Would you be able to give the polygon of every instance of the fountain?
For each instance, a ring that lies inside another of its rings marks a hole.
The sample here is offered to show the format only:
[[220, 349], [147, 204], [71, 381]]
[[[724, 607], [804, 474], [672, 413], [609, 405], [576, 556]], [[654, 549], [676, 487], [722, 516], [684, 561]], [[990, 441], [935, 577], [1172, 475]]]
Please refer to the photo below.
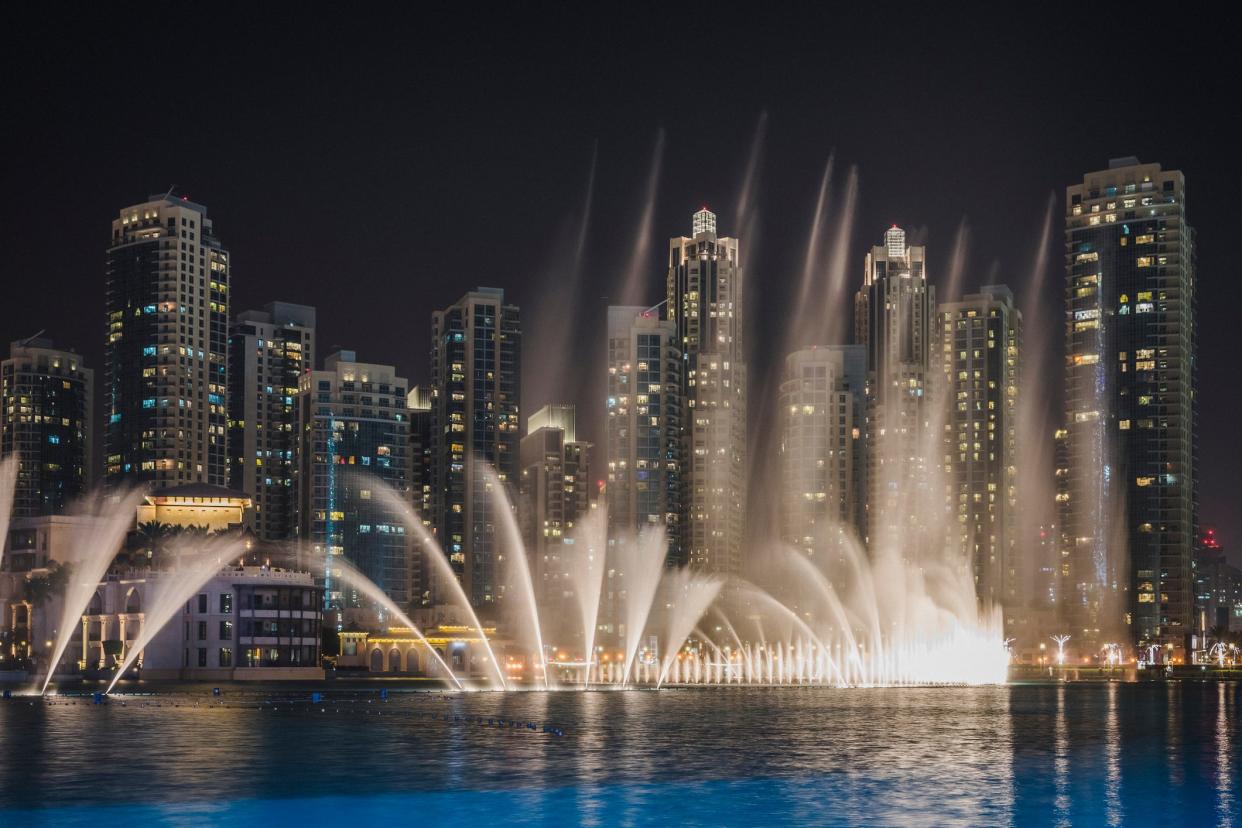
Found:
[[619, 542], [616, 550], [618, 562], [625, 585], [625, 635], [626, 647], [623, 673], [620, 680], [623, 685], [629, 682], [630, 674], [663, 571], [667, 550], [667, 539], [662, 528], [652, 527], [643, 529], [638, 535]]
[[513, 508], [503, 483], [492, 468], [486, 464], [480, 463], [476, 466], [496, 504], [508, 543], [506, 559], [512, 575], [516, 575], [519, 589], [527, 609], [522, 625], [532, 640], [528, 643], [534, 645], [537, 664], [542, 676], [544, 688], [549, 689], [549, 680], [537, 601], [530, 572], [530, 567], [521, 532], [515, 517]]
[[665, 653], [656, 685], [658, 689], [664, 682], [670, 667], [688, 636], [708, 608], [715, 600], [723, 585], [723, 581], [717, 577], [699, 574], [687, 569], [679, 569], [668, 574], [665, 579], [669, 593], [666, 606], [668, 616]]
[[220, 571], [222, 566], [244, 554], [245, 542], [236, 535], [215, 535], [205, 539], [182, 536], [173, 539], [169, 550], [174, 567], [166, 572], [150, 571], [147, 577], [148, 601], [141, 629], [105, 691], [110, 693], [129, 668], [136, 662], [146, 647], [171, 619], [202, 586]]
[[8, 533], [8, 529], [15, 491], [16, 479], [19, 464], [18, 459], [15, 455], [11, 455], [0, 462], [0, 567], [3, 563], [3, 552]]
[[430, 560], [437, 574], [437, 586], [451, 594], [456, 600], [456, 605], [467, 613], [479, 635], [495, 674], [497, 684], [503, 689], [509, 689], [501, 666], [494, 652], [483, 626], [450, 565], [447, 557], [412, 505], [398, 492], [379, 478], [374, 478], [370, 481], [374, 487], [375, 496], [390, 509], [401, 517], [406, 528], [415, 532], [421, 543], [425, 560]]
[[433, 657], [443, 670], [443, 674], [459, 690], [465, 689], [463, 684], [452, 671], [442, 657], [428, 641], [418, 626], [392, 600], [383, 590], [345, 559], [339, 558], [333, 561], [333, 571], [344, 581], [351, 584], [369, 599], [373, 601], [391, 616], [410, 629]]
[[579, 523], [573, 542], [573, 550], [568, 562], [569, 574], [580, 613], [582, 633], [583, 663], [582, 686], [588, 685], [595, 657], [595, 643], [606, 563], [607, 535], [607, 513], [605, 508], [600, 508]]
[[662, 128], [658, 131], [651, 159], [651, 164], [644, 192], [643, 206], [630, 261], [623, 278], [618, 304], [627, 305], [636, 305], [643, 294], [643, 283], [649, 271], [650, 264], [649, 257], [652, 240], [655, 209], [664, 151], [665, 134]]
[[130, 490], [120, 494], [108, 496], [96, 491], [74, 510], [80, 516], [70, 531], [66, 559], [59, 562], [70, 569], [64, 595], [62, 612], [52, 653], [47, 665], [47, 673], [40, 692], [44, 694], [74, 633], [80, 629], [82, 616], [122, 545], [133, 522], [137, 507], [142, 498], [142, 491]]

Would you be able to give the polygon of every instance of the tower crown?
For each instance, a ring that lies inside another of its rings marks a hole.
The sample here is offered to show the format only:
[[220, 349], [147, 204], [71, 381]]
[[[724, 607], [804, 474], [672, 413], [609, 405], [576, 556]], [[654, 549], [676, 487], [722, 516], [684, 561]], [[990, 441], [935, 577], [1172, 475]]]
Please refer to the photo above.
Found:
[[904, 258], [906, 254], [906, 235], [904, 230], [894, 224], [890, 229], [885, 232], [885, 244], [889, 258]]
[[693, 214], [692, 234], [695, 238], [702, 234], [708, 234], [715, 235], [717, 231], [716, 215], [705, 206]]

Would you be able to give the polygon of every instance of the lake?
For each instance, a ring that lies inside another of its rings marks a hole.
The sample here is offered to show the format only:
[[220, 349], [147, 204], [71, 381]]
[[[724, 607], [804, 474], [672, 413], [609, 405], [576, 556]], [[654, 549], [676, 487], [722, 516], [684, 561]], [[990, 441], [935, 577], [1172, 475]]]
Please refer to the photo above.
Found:
[[440, 693], [399, 683], [307, 687], [228, 685], [214, 698], [209, 686], [156, 686], [152, 695], [117, 696], [98, 706], [88, 696], [16, 697], [0, 704], [0, 825], [628, 825], [1238, 825], [1238, 683], [1180, 682], [1032, 684], [980, 687], [854, 689], [762, 687], [535, 693]]

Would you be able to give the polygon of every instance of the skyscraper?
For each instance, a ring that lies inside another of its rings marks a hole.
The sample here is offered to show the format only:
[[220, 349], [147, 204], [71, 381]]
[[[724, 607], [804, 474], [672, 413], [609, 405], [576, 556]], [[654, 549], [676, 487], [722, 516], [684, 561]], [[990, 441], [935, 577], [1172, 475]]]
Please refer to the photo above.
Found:
[[[413, 506], [428, 533], [434, 535], [436, 531], [432, 517], [432, 488], [431, 393], [427, 388], [416, 386], [411, 388], [407, 396], [407, 411], [410, 421], [410, 467], [409, 488]], [[410, 559], [409, 588], [412, 603], [429, 604], [431, 599], [430, 571], [423, 556], [431, 552], [417, 532], [413, 534], [411, 541], [412, 554]]]
[[61, 513], [72, 500], [84, 494], [92, 483], [92, 465], [93, 371], [85, 367], [80, 356], [72, 352], [57, 350], [51, 340], [34, 337], [12, 343], [9, 357], [0, 366], [0, 457], [16, 456], [19, 463], [12, 507], [15, 518]]
[[527, 419], [527, 432], [520, 444], [519, 515], [534, 588], [542, 606], [561, 608], [559, 603], [573, 595], [568, 573], [568, 556], [574, 554], [573, 530], [590, 510], [591, 443], [577, 441], [574, 405], [545, 405]]
[[409, 498], [409, 421], [407, 413], [406, 380], [396, 375], [393, 366], [357, 362], [355, 352], [343, 350], [327, 356], [323, 369], [300, 375], [298, 404], [300, 449], [297, 479], [300, 536], [325, 567], [325, 602], [334, 607], [360, 606], [366, 603], [353, 588], [333, 577], [332, 561], [343, 555], [400, 606], [411, 600], [408, 570], [413, 547], [401, 515], [388, 508], [374, 490], [376, 479]]
[[860, 345], [809, 347], [786, 356], [784, 378], [780, 387], [781, 457], [780, 519], [782, 541], [813, 557], [823, 558], [838, 541], [838, 531], [844, 530], [861, 537], [865, 510], [865, 458], [862, 435], [866, 403], [866, 352]]
[[623, 539], [647, 527], [663, 527], [669, 536], [668, 562], [683, 564], [681, 520], [683, 462], [681, 424], [684, 409], [682, 379], [683, 362], [674, 322], [660, 319], [656, 310], [634, 306], [613, 306], [608, 308], [608, 373], [606, 441], [606, 497], [610, 539]]
[[929, 484], [928, 461], [939, 448], [938, 437], [930, 434], [933, 405], [931, 400], [936, 329], [934, 288], [926, 279], [924, 247], [907, 245], [905, 232], [895, 225], [886, 231], [883, 244], [873, 247], [866, 257], [864, 283], [855, 298], [855, 341], [866, 347], [868, 362], [868, 410], [866, 439], [868, 448], [868, 534], [873, 540], [879, 531], [894, 532], [902, 525], [916, 530]]
[[205, 206], [167, 194], [121, 210], [113, 223], [106, 269], [107, 341], [105, 351], [106, 412], [105, 451], [105, 478], [110, 486], [127, 480], [153, 483], [160, 487], [196, 482], [224, 486], [227, 482], [227, 351], [230, 257], [215, 235]]
[[990, 285], [957, 301], [939, 305], [946, 412], [943, 446], [946, 509], [956, 518], [950, 523], [951, 541], [971, 559], [977, 593], [980, 601], [1012, 611], [1020, 601], [1020, 575], [1017, 515], [1017, 416], [1021, 319], [1010, 290], [1002, 285]]
[[670, 240], [667, 282], [667, 316], [675, 325], [683, 359], [682, 389], [683, 395], [684, 483], [682, 528], [685, 558], [692, 567], [711, 572], [736, 573], [742, 567], [747, 491], [747, 379], [743, 335], [743, 306], [744, 286], [737, 239], [717, 236], [716, 215], [705, 208], [693, 214], [692, 237], [675, 237]]
[[433, 312], [431, 353], [433, 516], [442, 547], [473, 605], [481, 609], [493, 604], [499, 593], [497, 554], [498, 503], [481, 472], [480, 463], [493, 466], [502, 483], [516, 483], [519, 474], [521, 335], [519, 308], [506, 303], [502, 289], [479, 288], [442, 311]]
[[1130, 158], [1110, 160], [1108, 169], [1087, 173], [1082, 183], [1068, 187], [1065, 223], [1066, 267], [1066, 420], [1069, 479], [1067, 529], [1071, 544], [1065, 609], [1071, 629], [1087, 646], [1126, 633], [1133, 644], [1184, 647], [1193, 628], [1193, 551], [1197, 528], [1196, 411], [1196, 292], [1193, 230], [1186, 224], [1185, 180], [1181, 173]]
[[296, 398], [300, 376], [314, 368], [315, 308], [283, 302], [272, 302], [264, 310], [239, 313], [232, 326], [229, 343], [229, 422], [230, 488], [250, 496], [254, 507], [247, 515], [257, 536], [264, 541], [288, 540], [295, 535], [297, 526], [296, 497], [294, 482], [299, 437]]

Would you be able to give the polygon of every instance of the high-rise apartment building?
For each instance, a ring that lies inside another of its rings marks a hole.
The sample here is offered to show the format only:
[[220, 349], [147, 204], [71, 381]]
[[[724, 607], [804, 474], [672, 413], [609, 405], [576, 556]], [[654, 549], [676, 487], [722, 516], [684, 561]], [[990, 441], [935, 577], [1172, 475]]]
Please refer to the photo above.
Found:
[[502, 289], [482, 288], [468, 293], [447, 309], [433, 313], [431, 359], [431, 417], [433, 518], [442, 547], [473, 605], [481, 611], [494, 604], [499, 594], [501, 573], [497, 569], [499, 528], [498, 499], [490, 490], [480, 464], [492, 465], [502, 484], [515, 484], [519, 474], [521, 335], [519, 308], [506, 303]]
[[605, 493], [610, 540], [624, 540], [645, 528], [663, 527], [668, 536], [668, 563], [684, 565], [681, 524], [683, 487], [682, 420], [684, 412], [682, 379], [683, 363], [675, 322], [660, 319], [657, 310], [634, 306], [611, 306], [607, 312], [608, 366]]
[[520, 441], [519, 516], [533, 584], [542, 606], [561, 608], [573, 591], [568, 569], [570, 556], [575, 553], [574, 529], [590, 510], [590, 465], [591, 443], [577, 441], [575, 409], [573, 405], [555, 404], [542, 407], [527, 419], [527, 434]]
[[[411, 388], [407, 396], [407, 411], [410, 422], [409, 434], [410, 438], [409, 454], [410, 462], [409, 488], [414, 509], [427, 532], [434, 537], [436, 528], [432, 519], [432, 474], [431, 407], [432, 399], [430, 391], [425, 387], [416, 386]], [[426, 548], [423, 538], [417, 533], [410, 539], [413, 552], [410, 560], [409, 589], [412, 604], [427, 605], [431, 602], [431, 585], [429, 578], [431, 571], [424, 556], [433, 551]]]
[[823, 559], [840, 543], [842, 531], [861, 538], [865, 509], [865, 459], [863, 436], [866, 401], [866, 351], [861, 345], [804, 348], [787, 356], [780, 391], [780, 526], [782, 541], [812, 557]]
[[246, 516], [254, 533], [264, 541], [288, 540], [297, 533], [297, 507], [294, 483], [299, 438], [297, 400], [299, 377], [314, 368], [315, 308], [283, 302], [272, 302], [263, 309], [241, 312], [234, 321], [229, 338], [229, 487], [249, 495], [254, 507]]
[[1019, 562], [1017, 473], [1018, 469], [1017, 426], [1021, 317], [1011, 291], [1003, 285], [988, 285], [978, 292], [939, 306], [945, 414], [943, 446], [945, 499], [953, 548], [961, 550], [972, 563], [978, 599], [986, 605], [1004, 607], [1007, 621], [1021, 600], [1020, 583], [1023, 569]]
[[905, 231], [895, 225], [885, 232], [883, 245], [874, 246], [865, 258], [864, 283], [855, 298], [855, 341], [868, 349], [868, 410], [866, 439], [868, 450], [868, 534], [874, 540], [879, 532], [898, 533], [891, 541], [918, 531], [927, 506], [931, 503], [929, 465], [939, 448], [938, 435], [931, 434], [934, 405], [932, 401], [936, 344], [935, 289], [927, 280], [924, 247], [907, 244]]
[[683, 359], [683, 473], [682, 522], [683, 552], [690, 566], [710, 572], [736, 573], [742, 566], [747, 496], [747, 379], [743, 335], [744, 284], [737, 239], [717, 235], [716, 215], [705, 208], [693, 214], [692, 237], [673, 237], [669, 243], [666, 317], [675, 324]]
[[230, 256], [213, 232], [206, 206], [168, 195], [122, 209], [113, 221], [106, 270], [107, 341], [105, 351], [105, 480], [111, 485], [129, 481], [154, 483], [157, 488], [195, 482], [224, 486], [228, 481], [227, 418], [227, 343], [229, 315]]
[[85, 493], [92, 483], [92, 465], [93, 371], [85, 367], [81, 357], [75, 353], [56, 349], [51, 340], [36, 337], [12, 342], [9, 358], [0, 363], [0, 457], [15, 456], [19, 462], [11, 511], [16, 518], [62, 513], [70, 502]]
[[325, 568], [325, 603], [331, 607], [353, 607], [367, 604], [354, 587], [334, 577], [332, 561], [342, 555], [381, 588], [398, 606], [411, 603], [409, 568], [413, 547], [401, 514], [386, 506], [374, 489], [381, 482], [407, 498], [410, 456], [407, 384], [392, 366], [358, 362], [354, 352], [341, 350], [326, 357], [323, 369], [301, 374], [298, 393], [299, 439], [297, 487], [299, 510], [299, 536]]
[[1182, 650], [1193, 627], [1193, 552], [1197, 528], [1196, 411], [1196, 300], [1194, 231], [1186, 224], [1186, 189], [1183, 174], [1125, 157], [1068, 188], [1065, 221], [1066, 289], [1066, 420], [1069, 479], [1068, 494], [1069, 575], [1064, 604], [1070, 629], [1087, 647], [1126, 633], [1135, 645], [1160, 644]]

